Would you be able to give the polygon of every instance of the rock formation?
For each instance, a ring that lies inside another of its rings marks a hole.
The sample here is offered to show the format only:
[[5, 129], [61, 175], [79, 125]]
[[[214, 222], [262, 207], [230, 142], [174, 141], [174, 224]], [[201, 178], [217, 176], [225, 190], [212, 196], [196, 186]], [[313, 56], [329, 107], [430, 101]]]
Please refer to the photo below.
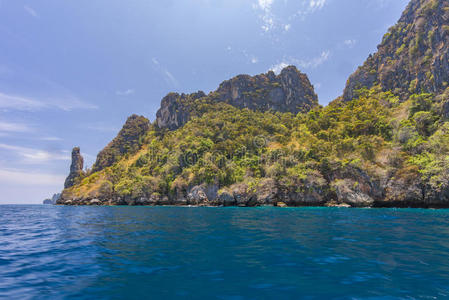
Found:
[[50, 205], [55, 205], [59, 199], [60, 199], [61, 195], [60, 193], [57, 193], [53, 195], [51, 199], [45, 199], [43, 202], [43, 204]]
[[179, 128], [189, 121], [194, 108], [192, 104], [197, 100], [202, 98], [206, 101], [218, 101], [227, 103], [238, 108], [246, 108], [257, 111], [269, 111], [290, 112], [294, 114], [301, 112], [307, 112], [312, 108], [318, 105], [318, 100], [313, 87], [306, 75], [298, 71], [296, 67], [292, 66], [288, 66], [282, 70], [278, 77], [272, 70], [267, 73], [254, 76], [244, 75], [237, 76], [220, 84], [219, 88], [215, 91], [206, 96], [202, 91], [188, 95], [184, 94], [171, 93], [164, 97], [161, 103], [161, 107], [157, 113], [156, 125], [160, 128], [174, 130]]
[[132, 153], [140, 148], [140, 139], [148, 132], [150, 125], [149, 120], [143, 116], [139, 116], [134, 114], [128, 118], [123, 127], [118, 134], [97, 156], [96, 162], [93, 166], [92, 171], [95, 172], [99, 171], [113, 164], [119, 157], [125, 153]]
[[[398, 207], [449, 208], [449, 58], [449, 0], [412, 0], [398, 23], [385, 35], [377, 53], [371, 56], [349, 79], [343, 96], [326, 107], [320, 107], [307, 114], [297, 114], [309, 111], [318, 105], [317, 97], [307, 77], [292, 66], [285, 68], [278, 76], [273, 72], [254, 76], [240, 75], [221, 83], [217, 90], [207, 95], [201, 91], [191, 94], [170, 93], [163, 98], [154, 126], [146, 118], [132, 115], [116, 138], [99, 154], [89, 179], [80, 184], [75, 184], [82, 171], [82, 160], [78, 148], [74, 148], [71, 171], [59, 203], [69, 205], [126, 205], [275, 206]], [[357, 98], [357, 90], [362, 88], [371, 89]], [[259, 136], [263, 143], [256, 143]]]
[[165, 128], [169, 130], [174, 130], [182, 126], [189, 121], [192, 108], [191, 103], [198, 99], [202, 98], [206, 96], [201, 90], [196, 93], [190, 94], [189, 95], [185, 94], [171, 93], [164, 97], [161, 102], [161, 106], [156, 115], [156, 123], [159, 128]]
[[438, 94], [449, 86], [449, 0], [412, 0], [396, 25], [390, 28], [389, 32], [385, 35], [382, 42], [378, 47], [377, 53], [370, 55], [366, 62], [348, 79], [343, 97], [347, 102], [357, 96], [355, 91], [364, 87], [369, 88], [379, 84], [384, 91], [392, 91], [403, 99], [411, 94], [425, 91]]
[[72, 151], [72, 161], [71, 163], [69, 176], [66, 179], [64, 184], [64, 188], [69, 188], [73, 186], [76, 182], [75, 181], [83, 172], [84, 160], [80, 153], [80, 149], [79, 147], [75, 147]]

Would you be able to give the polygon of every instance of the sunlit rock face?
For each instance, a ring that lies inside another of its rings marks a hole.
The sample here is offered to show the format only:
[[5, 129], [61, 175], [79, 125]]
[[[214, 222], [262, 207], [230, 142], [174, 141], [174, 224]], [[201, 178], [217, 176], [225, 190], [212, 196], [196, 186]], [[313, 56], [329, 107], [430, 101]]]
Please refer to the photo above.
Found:
[[357, 90], [365, 87], [369, 88], [379, 84], [384, 91], [392, 91], [403, 99], [413, 93], [428, 92], [439, 94], [449, 86], [449, 0], [412, 0], [396, 25], [390, 28], [389, 32], [385, 34], [377, 52], [369, 57], [363, 65], [348, 79], [343, 97], [347, 102], [357, 96]]
[[75, 183], [75, 179], [79, 177], [82, 174], [83, 170], [84, 160], [80, 153], [80, 149], [79, 147], [75, 147], [72, 151], [72, 161], [69, 174], [65, 181], [64, 188], [68, 188], [73, 186]]
[[246, 108], [257, 111], [269, 111], [290, 112], [294, 114], [301, 112], [307, 112], [312, 108], [318, 105], [318, 99], [310, 82], [307, 76], [299, 71], [293, 66], [288, 66], [278, 75], [271, 71], [267, 73], [254, 76], [244, 75], [240, 75], [228, 80], [222, 82], [217, 90], [207, 95], [200, 91], [192, 94], [183, 94], [171, 93], [162, 99], [161, 106], [157, 113], [156, 125], [160, 128], [174, 130], [181, 127], [190, 120], [192, 114], [195, 109], [193, 105], [196, 100], [201, 99], [208, 101], [218, 101], [227, 103], [238, 108]]

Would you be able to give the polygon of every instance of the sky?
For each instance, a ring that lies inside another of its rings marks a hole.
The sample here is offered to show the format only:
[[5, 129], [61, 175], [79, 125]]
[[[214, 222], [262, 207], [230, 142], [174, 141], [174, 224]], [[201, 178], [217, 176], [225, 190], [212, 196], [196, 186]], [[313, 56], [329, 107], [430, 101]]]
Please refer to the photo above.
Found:
[[278, 72], [285, 66], [292, 64], [308, 75], [319, 97], [320, 104], [324, 105], [341, 95], [347, 78], [376, 48], [388, 28], [396, 23], [407, 4], [407, 0], [121, 0], [0, 0], [0, 204], [37, 204], [61, 190], [69, 169], [71, 148], [79, 146], [88, 166], [92, 165], [98, 152], [116, 135], [128, 116], [134, 113], [145, 116], [153, 121], [161, 99], [169, 92], [213, 91], [223, 81], [239, 74], [255, 75], [272, 70]]

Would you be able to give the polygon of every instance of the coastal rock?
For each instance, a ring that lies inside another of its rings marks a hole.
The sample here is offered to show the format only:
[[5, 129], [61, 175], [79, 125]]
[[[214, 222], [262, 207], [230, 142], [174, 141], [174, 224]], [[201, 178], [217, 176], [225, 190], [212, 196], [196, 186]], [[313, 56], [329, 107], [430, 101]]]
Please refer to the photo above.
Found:
[[274, 205], [276, 202], [279, 196], [278, 194], [279, 192], [278, 184], [277, 183], [274, 179], [270, 178], [265, 178], [261, 180], [256, 189], [255, 194], [257, 201], [257, 205]]
[[351, 179], [340, 179], [342, 180], [337, 180], [333, 182], [331, 186], [336, 190], [338, 204], [347, 204], [353, 207], [370, 207], [374, 203], [374, 199], [367, 194], [366, 187], [362, 185], [358, 182]]
[[98, 199], [93, 199], [91, 200], [90, 200], [89, 204], [92, 205], [100, 205], [103, 203]]
[[351, 205], [344, 203], [339, 203], [335, 201], [330, 201], [325, 204], [326, 207], [330, 207], [345, 208], [350, 208], [351, 206]]
[[84, 160], [80, 153], [80, 149], [79, 147], [75, 147], [72, 151], [72, 161], [71, 163], [69, 176], [66, 179], [64, 184], [64, 188], [69, 188], [76, 184], [76, 179], [80, 177], [83, 173], [83, 170]]
[[233, 206], [236, 204], [236, 201], [233, 195], [227, 191], [221, 191], [218, 196], [219, 205], [226, 206], [224, 207]]
[[279, 196], [280, 200], [290, 206], [321, 206], [327, 201], [328, 187], [327, 182], [321, 174], [317, 171], [310, 171], [304, 179], [293, 178], [297, 181], [291, 182], [288, 180], [282, 180], [279, 182], [280, 188]]
[[235, 200], [235, 205], [243, 207], [247, 206], [251, 207], [257, 205], [257, 197], [254, 191], [251, 190], [247, 184], [243, 183], [239, 183], [231, 186], [230, 189]]
[[57, 204], [58, 200], [61, 198], [61, 194], [59, 193], [57, 193], [53, 195], [51, 199], [45, 199], [43, 202], [43, 204], [49, 205], [53, 205]]
[[418, 174], [414, 175], [416, 176], [411, 176], [402, 178], [398, 177], [391, 179], [388, 181], [385, 187], [385, 196], [383, 199], [376, 201], [375, 206], [390, 207], [416, 207], [422, 205], [424, 199], [422, 184]]
[[190, 205], [195, 205], [206, 204], [210, 201], [206, 193], [206, 188], [203, 186], [194, 186], [190, 191], [187, 196], [187, 204]]

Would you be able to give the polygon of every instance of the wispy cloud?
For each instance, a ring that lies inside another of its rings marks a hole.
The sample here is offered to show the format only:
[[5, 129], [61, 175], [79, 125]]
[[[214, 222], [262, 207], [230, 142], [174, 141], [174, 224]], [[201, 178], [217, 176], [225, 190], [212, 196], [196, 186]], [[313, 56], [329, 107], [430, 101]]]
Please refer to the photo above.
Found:
[[18, 133], [31, 132], [34, 130], [27, 125], [28, 124], [19, 123], [15, 123], [0, 121], [0, 132], [9, 132]]
[[22, 162], [27, 163], [42, 163], [50, 161], [61, 160], [67, 161], [71, 159], [68, 151], [58, 151], [52, 152], [44, 150], [24, 147], [20, 146], [4, 144], [0, 144], [0, 149], [8, 151], [13, 152], [13, 154], [17, 155], [23, 158]]
[[129, 89], [125, 90], [120, 90], [116, 91], [116, 95], [121, 96], [127, 96], [131, 95], [135, 93], [135, 90], [133, 89]]
[[[275, 29], [287, 32], [291, 29], [292, 25], [290, 22], [297, 18], [304, 19], [306, 16], [324, 8], [328, 1], [326, 0], [305, 0], [291, 1], [283, 0], [285, 1], [277, 0], [258, 0], [253, 4], [253, 8], [258, 14], [262, 24], [261, 29], [266, 33], [275, 30]], [[295, 12], [290, 15], [279, 16], [274, 9], [275, 4], [277, 6], [282, 5], [287, 6], [285, 10]], [[288, 23], [284, 21], [288, 19]]]
[[119, 129], [113, 126], [112, 126], [99, 123], [97, 124], [88, 124], [83, 127], [89, 130], [92, 130], [100, 132], [117, 132], [118, 134]]
[[278, 74], [286, 67], [290, 65], [286, 62], [282, 62], [280, 63], [279, 63], [271, 67], [270, 70], [271, 70], [275, 73]]
[[325, 50], [327, 51], [324, 51], [318, 56], [307, 60], [294, 58], [285, 58], [280, 62], [272, 66], [270, 69], [271, 70], [278, 74], [282, 71], [282, 69], [290, 65], [295, 65], [303, 69], [312, 69], [316, 68], [324, 63], [329, 59], [331, 53], [329, 50]]
[[167, 84], [171, 85], [175, 87], [178, 87], [179, 85], [178, 81], [172, 73], [164, 66], [159, 62], [157, 58], [152, 58], [152, 62], [155, 69], [163, 75], [164, 79], [167, 83]]
[[66, 175], [61, 175], [44, 173], [30, 172], [26, 170], [8, 169], [0, 169], [0, 181], [4, 184], [18, 184], [23, 186], [36, 185], [56, 185], [61, 184], [64, 182]]
[[272, 11], [273, 0], [258, 0], [257, 3], [253, 4], [254, 9], [259, 11], [260, 12], [259, 16], [262, 22], [262, 23], [261, 27], [264, 32], [267, 32], [271, 30], [275, 27], [275, 21], [274, 19], [275, 17]]
[[323, 51], [320, 56], [315, 57], [309, 60], [301, 60], [297, 61], [297, 65], [302, 68], [307, 69], [312, 68], [312, 69], [317, 67], [321, 65], [329, 59], [330, 55], [330, 51], [328, 50], [324, 51]]
[[356, 45], [357, 41], [354, 39], [348, 39], [344, 41], [343, 44], [348, 47], [351, 48], [352, 48]]
[[44, 100], [38, 100], [23, 96], [13, 95], [2, 93], [0, 91], [0, 109], [6, 109], [24, 111], [37, 111], [45, 109], [58, 109], [66, 111], [71, 111], [77, 109], [98, 109], [98, 106], [88, 103], [82, 101], [75, 98], [66, 98], [62, 100], [56, 100], [52, 99]]
[[24, 8], [26, 12], [30, 15], [35, 18], [38, 18], [39, 16], [35, 9], [34, 9], [31, 7], [27, 5], [25, 5]]
[[62, 141], [63, 139], [58, 137], [50, 136], [48, 137], [44, 137], [40, 138], [40, 140], [45, 141]]
[[326, 3], [326, 0], [310, 0], [309, 3], [309, 8], [313, 11], [318, 9], [322, 9]]

